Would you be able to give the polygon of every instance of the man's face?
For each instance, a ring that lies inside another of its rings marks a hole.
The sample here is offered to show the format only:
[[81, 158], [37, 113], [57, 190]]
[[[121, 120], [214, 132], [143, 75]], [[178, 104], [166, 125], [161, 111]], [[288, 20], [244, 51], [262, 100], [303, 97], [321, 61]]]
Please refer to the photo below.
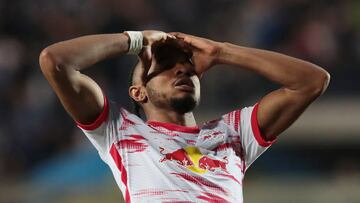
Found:
[[191, 111], [198, 105], [200, 98], [200, 82], [198, 76], [196, 75], [195, 68], [192, 63], [189, 55], [182, 51], [171, 47], [164, 46], [155, 51], [152, 64], [146, 74], [144, 73], [142, 81], [146, 91], [148, 102], [159, 108], [168, 109], [183, 114]]

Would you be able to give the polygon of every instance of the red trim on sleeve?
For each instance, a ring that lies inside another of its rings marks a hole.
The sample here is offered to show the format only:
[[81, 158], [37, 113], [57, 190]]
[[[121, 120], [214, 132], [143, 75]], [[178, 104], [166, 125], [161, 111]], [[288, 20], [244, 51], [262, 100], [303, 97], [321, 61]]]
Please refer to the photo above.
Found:
[[271, 145], [276, 139], [268, 141], [264, 139], [264, 135], [262, 135], [260, 129], [258, 125], [257, 113], [259, 104], [257, 103], [256, 103], [253, 109], [251, 116], [251, 127], [255, 138], [260, 146], [265, 147], [267, 147]]
[[156, 127], [160, 126], [161, 127], [167, 128], [166, 129], [180, 132], [189, 133], [195, 134], [200, 132], [200, 130], [198, 126], [194, 126], [190, 127], [178, 125], [170, 123], [159, 122], [155, 121], [148, 121], [147, 123], [152, 126]]
[[235, 112], [234, 127], [235, 131], [238, 132], [239, 132], [240, 120], [240, 110], [236, 110]]
[[107, 119], [109, 111], [108, 100], [106, 96], [104, 94], [104, 104], [102, 112], [99, 115], [95, 121], [89, 124], [83, 124], [77, 121], [75, 121], [78, 127], [83, 128], [81, 129], [92, 131], [90, 130], [95, 130], [97, 128]]
[[127, 183], [127, 172], [123, 164], [122, 163], [122, 159], [115, 145], [116, 144], [112, 144], [112, 146], [110, 150], [110, 153], [118, 169], [120, 170], [121, 174], [121, 180], [125, 186], [126, 187], [125, 196], [125, 202], [127, 203], [131, 203], [130, 196]]

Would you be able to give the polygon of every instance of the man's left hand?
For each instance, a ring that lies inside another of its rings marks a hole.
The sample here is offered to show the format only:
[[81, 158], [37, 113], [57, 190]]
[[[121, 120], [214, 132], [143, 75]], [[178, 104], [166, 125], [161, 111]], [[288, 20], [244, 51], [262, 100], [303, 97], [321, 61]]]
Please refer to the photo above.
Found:
[[217, 56], [219, 52], [220, 43], [218, 42], [203, 38], [186, 34], [178, 32], [171, 32], [170, 34], [174, 36], [179, 40], [180, 40], [185, 43], [181, 43], [184, 49], [189, 49], [193, 52], [192, 60], [195, 66], [197, 74], [200, 76], [206, 71], [212, 67], [216, 62]]

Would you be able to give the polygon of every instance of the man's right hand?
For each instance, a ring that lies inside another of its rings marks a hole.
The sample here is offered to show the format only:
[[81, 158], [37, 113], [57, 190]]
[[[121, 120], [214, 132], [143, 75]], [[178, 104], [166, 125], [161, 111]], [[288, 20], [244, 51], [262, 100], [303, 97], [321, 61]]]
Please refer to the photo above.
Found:
[[172, 35], [161, 31], [151, 30], [146, 30], [142, 32], [144, 38], [143, 41], [143, 49], [141, 53], [139, 54], [140, 58], [148, 60], [151, 60], [152, 56], [152, 46], [160, 43], [164, 43], [168, 41], [170, 39], [176, 39], [175, 36]]

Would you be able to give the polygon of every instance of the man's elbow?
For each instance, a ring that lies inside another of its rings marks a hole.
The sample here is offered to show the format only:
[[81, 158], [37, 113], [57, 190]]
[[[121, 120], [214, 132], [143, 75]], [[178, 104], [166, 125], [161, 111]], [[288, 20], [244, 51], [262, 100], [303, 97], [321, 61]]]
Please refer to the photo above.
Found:
[[64, 71], [60, 69], [64, 69], [65, 66], [61, 65], [61, 63], [51, 49], [51, 46], [42, 50], [39, 56], [39, 62], [41, 71], [42, 71], [45, 76], [49, 75], [53, 75], [59, 73]]
[[309, 93], [311, 96], [316, 98], [322, 95], [326, 90], [330, 82], [330, 78], [331, 78], [330, 74], [325, 70], [324, 69], [320, 69], [318, 73], [314, 74], [313, 78], [311, 79], [313, 80], [312, 84], [309, 89]]
[[324, 70], [323, 73], [324, 71], [322, 78], [321, 89], [321, 93], [320, 95], [324, 93], [328, 87], [330, 82], [331, 77], [329, 73], [328, 72]]
[[47, 48], [46, 48], [42, 50], [39, 57], [39, 61], [40, 67], [43, 73], [50, 71], [56, 66], [56, 64], [54, 60], [50, 50]]

